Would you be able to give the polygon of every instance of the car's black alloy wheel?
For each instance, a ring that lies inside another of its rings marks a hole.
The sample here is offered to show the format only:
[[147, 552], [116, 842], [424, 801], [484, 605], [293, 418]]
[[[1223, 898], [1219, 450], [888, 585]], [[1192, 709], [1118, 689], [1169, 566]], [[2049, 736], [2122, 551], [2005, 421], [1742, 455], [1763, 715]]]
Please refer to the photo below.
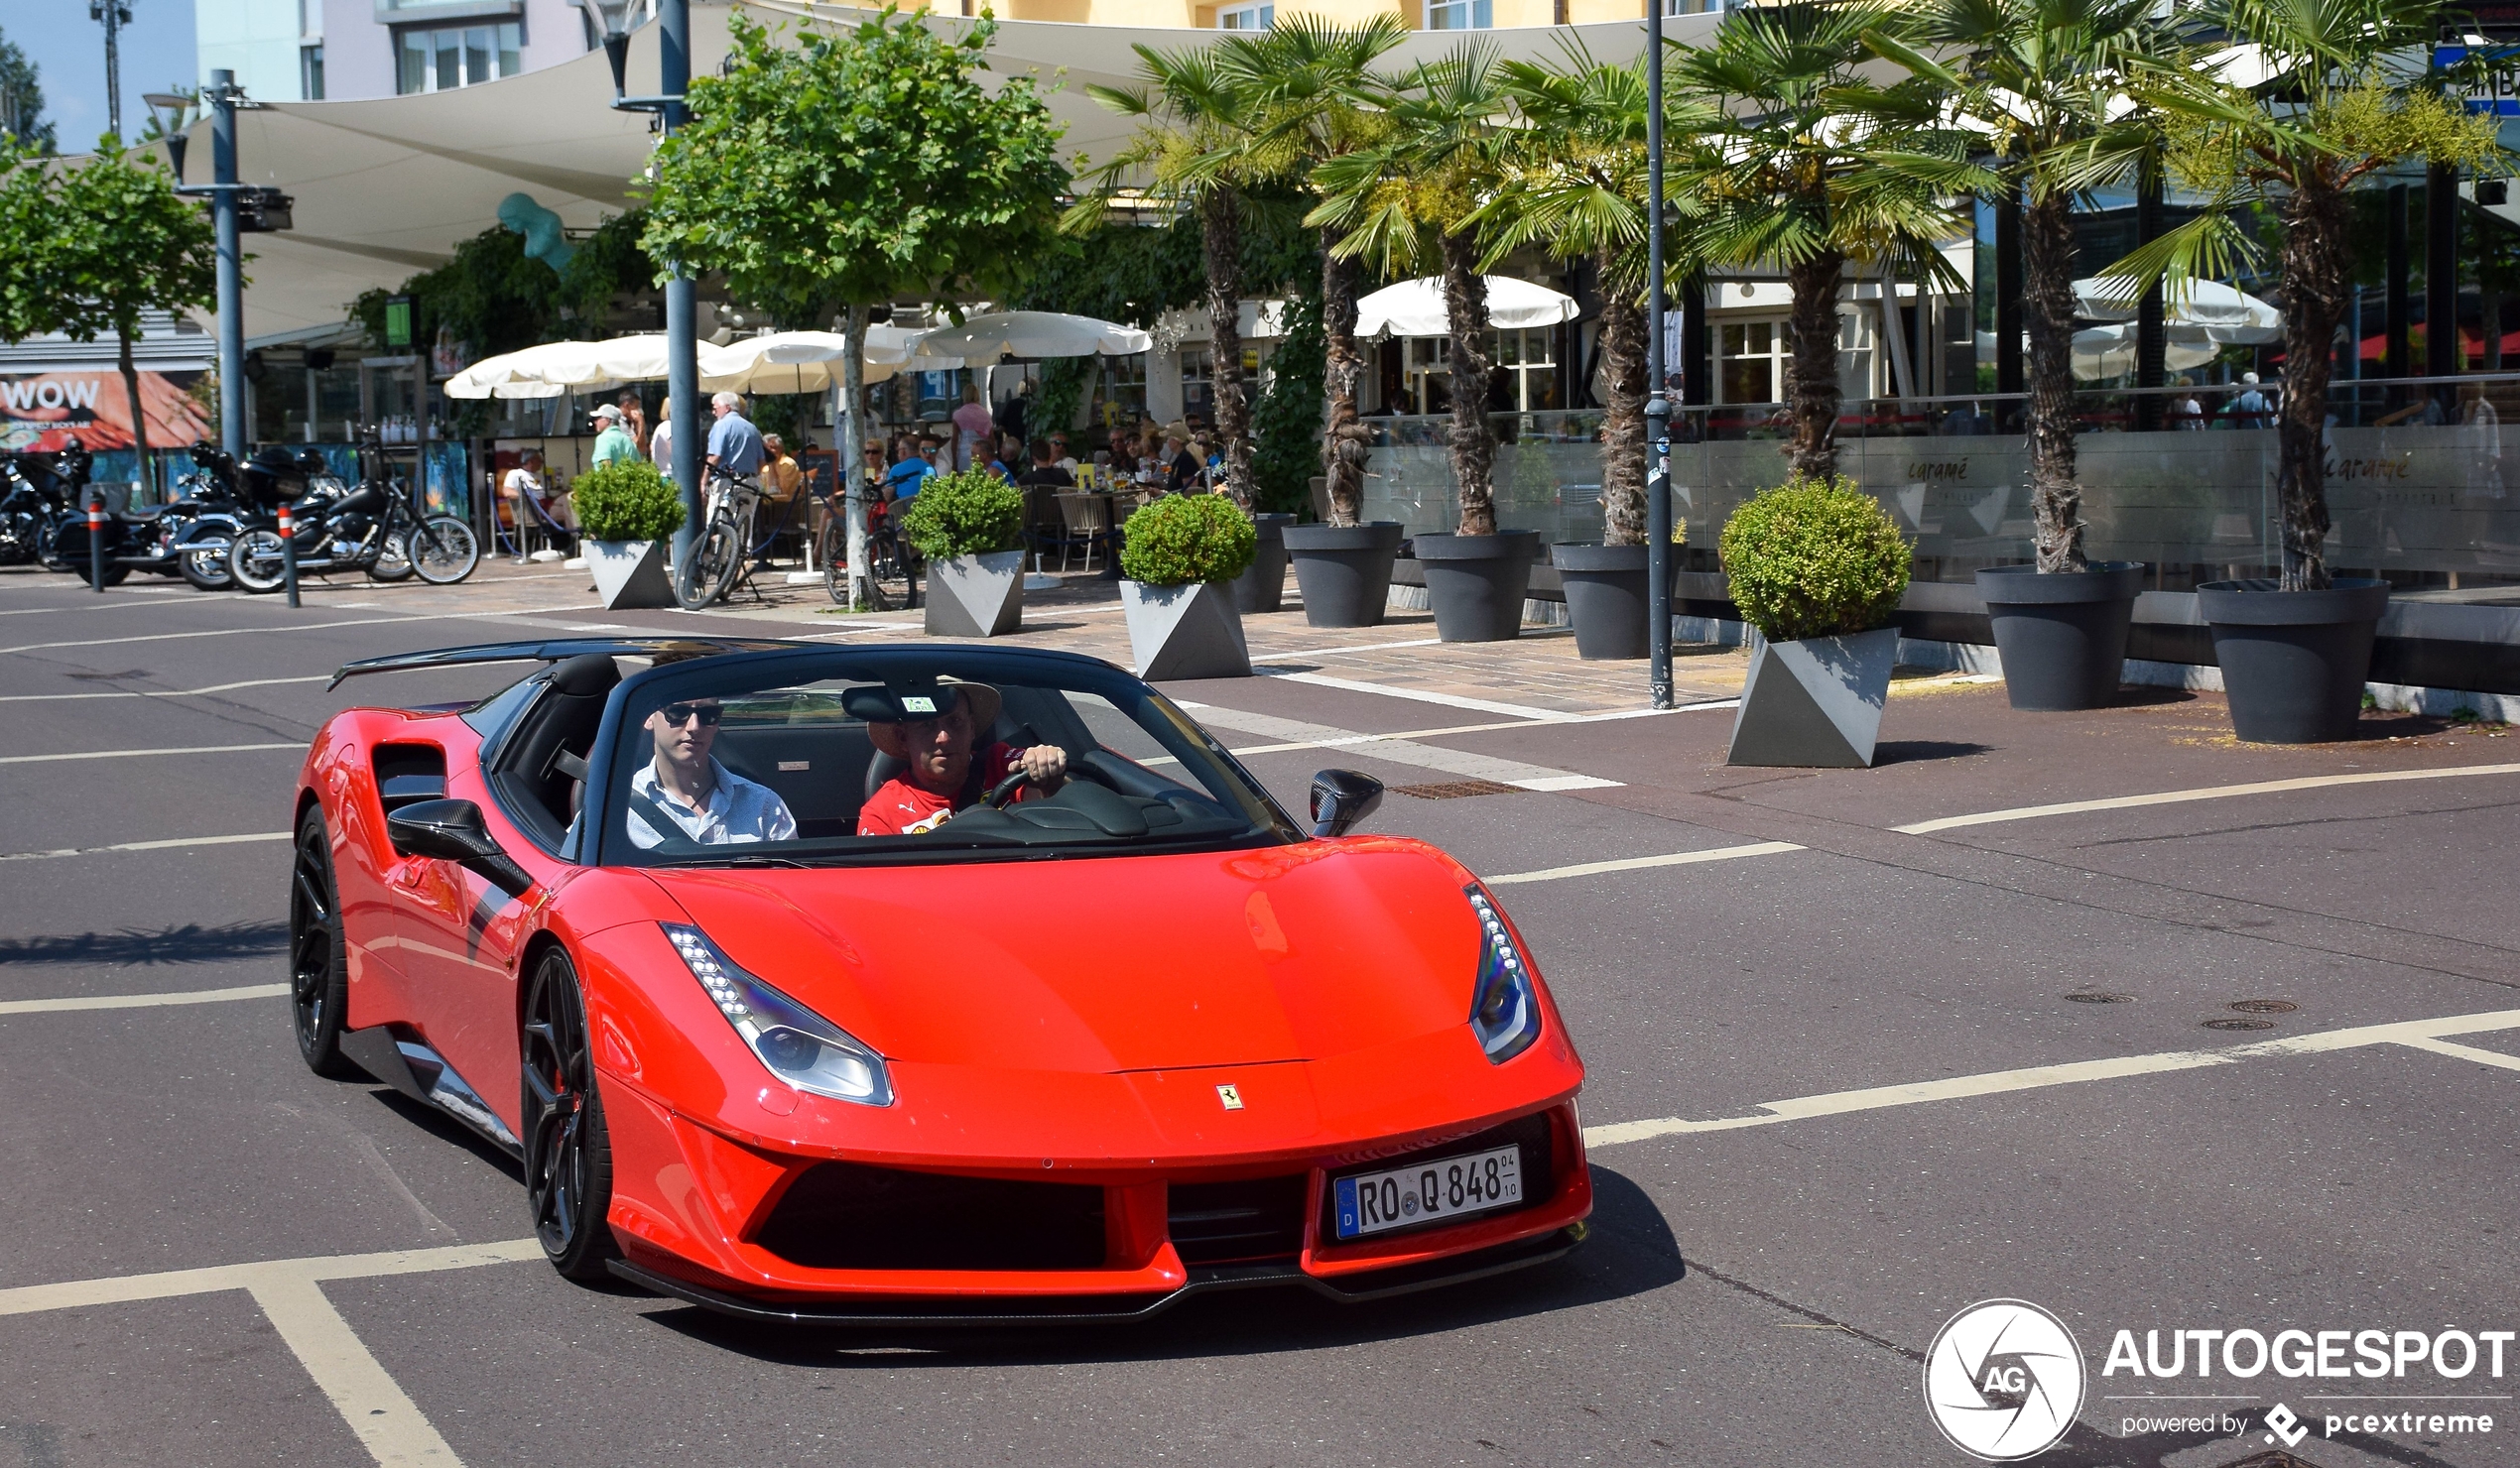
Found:
[[603, 1279], [617, 1250], [607, 1220], [611, 1188], [611, 1162], [602, 1110], [593, 1075], [583, 1003], [572, 965], [564, 950], [553, 948], [536, 965], [527, 995], [521, 1048], [525, 1166], [534, 1226], [549, 1260], [564, 1276], [583, 1283]]
[[301, 1056], [315, 1074], [338, 1080], [364, 1074], [339, 1048], [346, 1008], [346, 955], [330, 862], [327, 832], [320, 809], [310, 807], [298, 829], [292, 880], [289, 954], [294, 1029]]

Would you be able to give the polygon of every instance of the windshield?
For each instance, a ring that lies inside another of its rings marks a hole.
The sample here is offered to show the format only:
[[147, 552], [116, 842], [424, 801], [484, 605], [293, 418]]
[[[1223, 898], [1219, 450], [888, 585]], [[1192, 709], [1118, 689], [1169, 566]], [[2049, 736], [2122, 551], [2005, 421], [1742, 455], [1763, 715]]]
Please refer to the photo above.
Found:
[[890, 649], [866, 652], [706, 659], [637, 679], [627, 687], [604, 782], [602, 863], [615, 866], [890, 864], [1175, 852], [1284, 843], [1301, 835], [1256, 784], [1175, 706], [1135, 678], [1089, 660], [971, 650]]

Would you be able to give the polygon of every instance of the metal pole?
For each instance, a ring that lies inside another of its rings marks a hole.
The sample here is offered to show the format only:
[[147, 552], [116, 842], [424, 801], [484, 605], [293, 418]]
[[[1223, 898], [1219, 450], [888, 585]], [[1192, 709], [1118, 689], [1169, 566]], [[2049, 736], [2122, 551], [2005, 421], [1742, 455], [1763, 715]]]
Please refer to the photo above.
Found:
[[88, 498], [85, 513], [89, 544], [91, 589], [100, 594], [106, 589], [103, 576], [104, 501], [102, 488], [91, 486], [88, 490]]
[[240, 464], [246, 456], [240, 230], [235, 186], [238, 181], [236, 122], [238, 93], [232, 70], [220, 69], [210, 72], [214, 182], [218, 186], [212, 197], [216, 263], [216, 357], [222, 448]]
[[282, 544], [282, 553], [287, 604], [294, 609], [301, 605], [295, 547], [295, 525], [292, 508], [285, 500], [278, 511], [278, 535]]
[[[704, 415], [700, 411], [696, 350], [696, 303], [694, 282], [678, 266], [665, 288], [672, 463], [674, 477], [685, 508], [684, 524], [674, 538], [675, 563], [681, 566], [701, 527], [701, 476]], [[681, 99], [689, 89], [691, 50], [689, 0], [663, 0], [657, 13], [660, 38], [660, 91], [667, 99], [661, 112], [663, 132], [670, 136], [688, 117], [688, 107]]]
[[1664, 77], [1663, 0], [1648, 0], [1647, 32], [1649, 99], [1648, 135], [1649, 278], [1647, 299], [1649, 399], [1647, 404], [1648, 598], [1651, 707], [1664, 710], [1674, 705], [1671, 571], [1672, 512], [1669, 471], [1671, 406], [1667, 392], [1665, 352], [1663, 81]]
[[101, 0], [97, 13], [104, 26], [106, 82], [110, 130], [118, 143], [122, 141], [119, 76], [118, 36], [119, 25], [124, 18], [122, 0]]

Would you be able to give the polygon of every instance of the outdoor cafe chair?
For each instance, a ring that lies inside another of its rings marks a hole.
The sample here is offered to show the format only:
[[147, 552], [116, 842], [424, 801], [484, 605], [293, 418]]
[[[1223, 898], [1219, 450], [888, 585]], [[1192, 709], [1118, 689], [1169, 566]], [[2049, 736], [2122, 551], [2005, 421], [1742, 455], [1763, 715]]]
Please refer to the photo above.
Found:
[[1082, 550], [1085, 569], [1092, 570], [1095, 549], [1106, 545], [1111, 531], [1111, 496], [1087, 492], [1061, 492], [1056, 498], [1062, 521], [1061, 532], [1045, 538], [1045, 548], [1056, 547], [1060, 551], [1062, 572], [1068, 570], [1071, 554]]

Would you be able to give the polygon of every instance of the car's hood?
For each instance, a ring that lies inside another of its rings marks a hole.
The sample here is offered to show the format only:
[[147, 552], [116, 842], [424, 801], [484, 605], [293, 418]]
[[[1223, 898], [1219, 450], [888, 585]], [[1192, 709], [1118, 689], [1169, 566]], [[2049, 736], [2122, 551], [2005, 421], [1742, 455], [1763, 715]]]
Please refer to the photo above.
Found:
[[1235, 853], [888, 868], [653, 871], [651, 875], [734, 960], [895, 1059], [1046, 1070], [1103, 1072], [1310, 1059], [1383, 1045], [1465, 1023], [1478, 939], [1457, 867], [1416, 842], [1377, 840]]

